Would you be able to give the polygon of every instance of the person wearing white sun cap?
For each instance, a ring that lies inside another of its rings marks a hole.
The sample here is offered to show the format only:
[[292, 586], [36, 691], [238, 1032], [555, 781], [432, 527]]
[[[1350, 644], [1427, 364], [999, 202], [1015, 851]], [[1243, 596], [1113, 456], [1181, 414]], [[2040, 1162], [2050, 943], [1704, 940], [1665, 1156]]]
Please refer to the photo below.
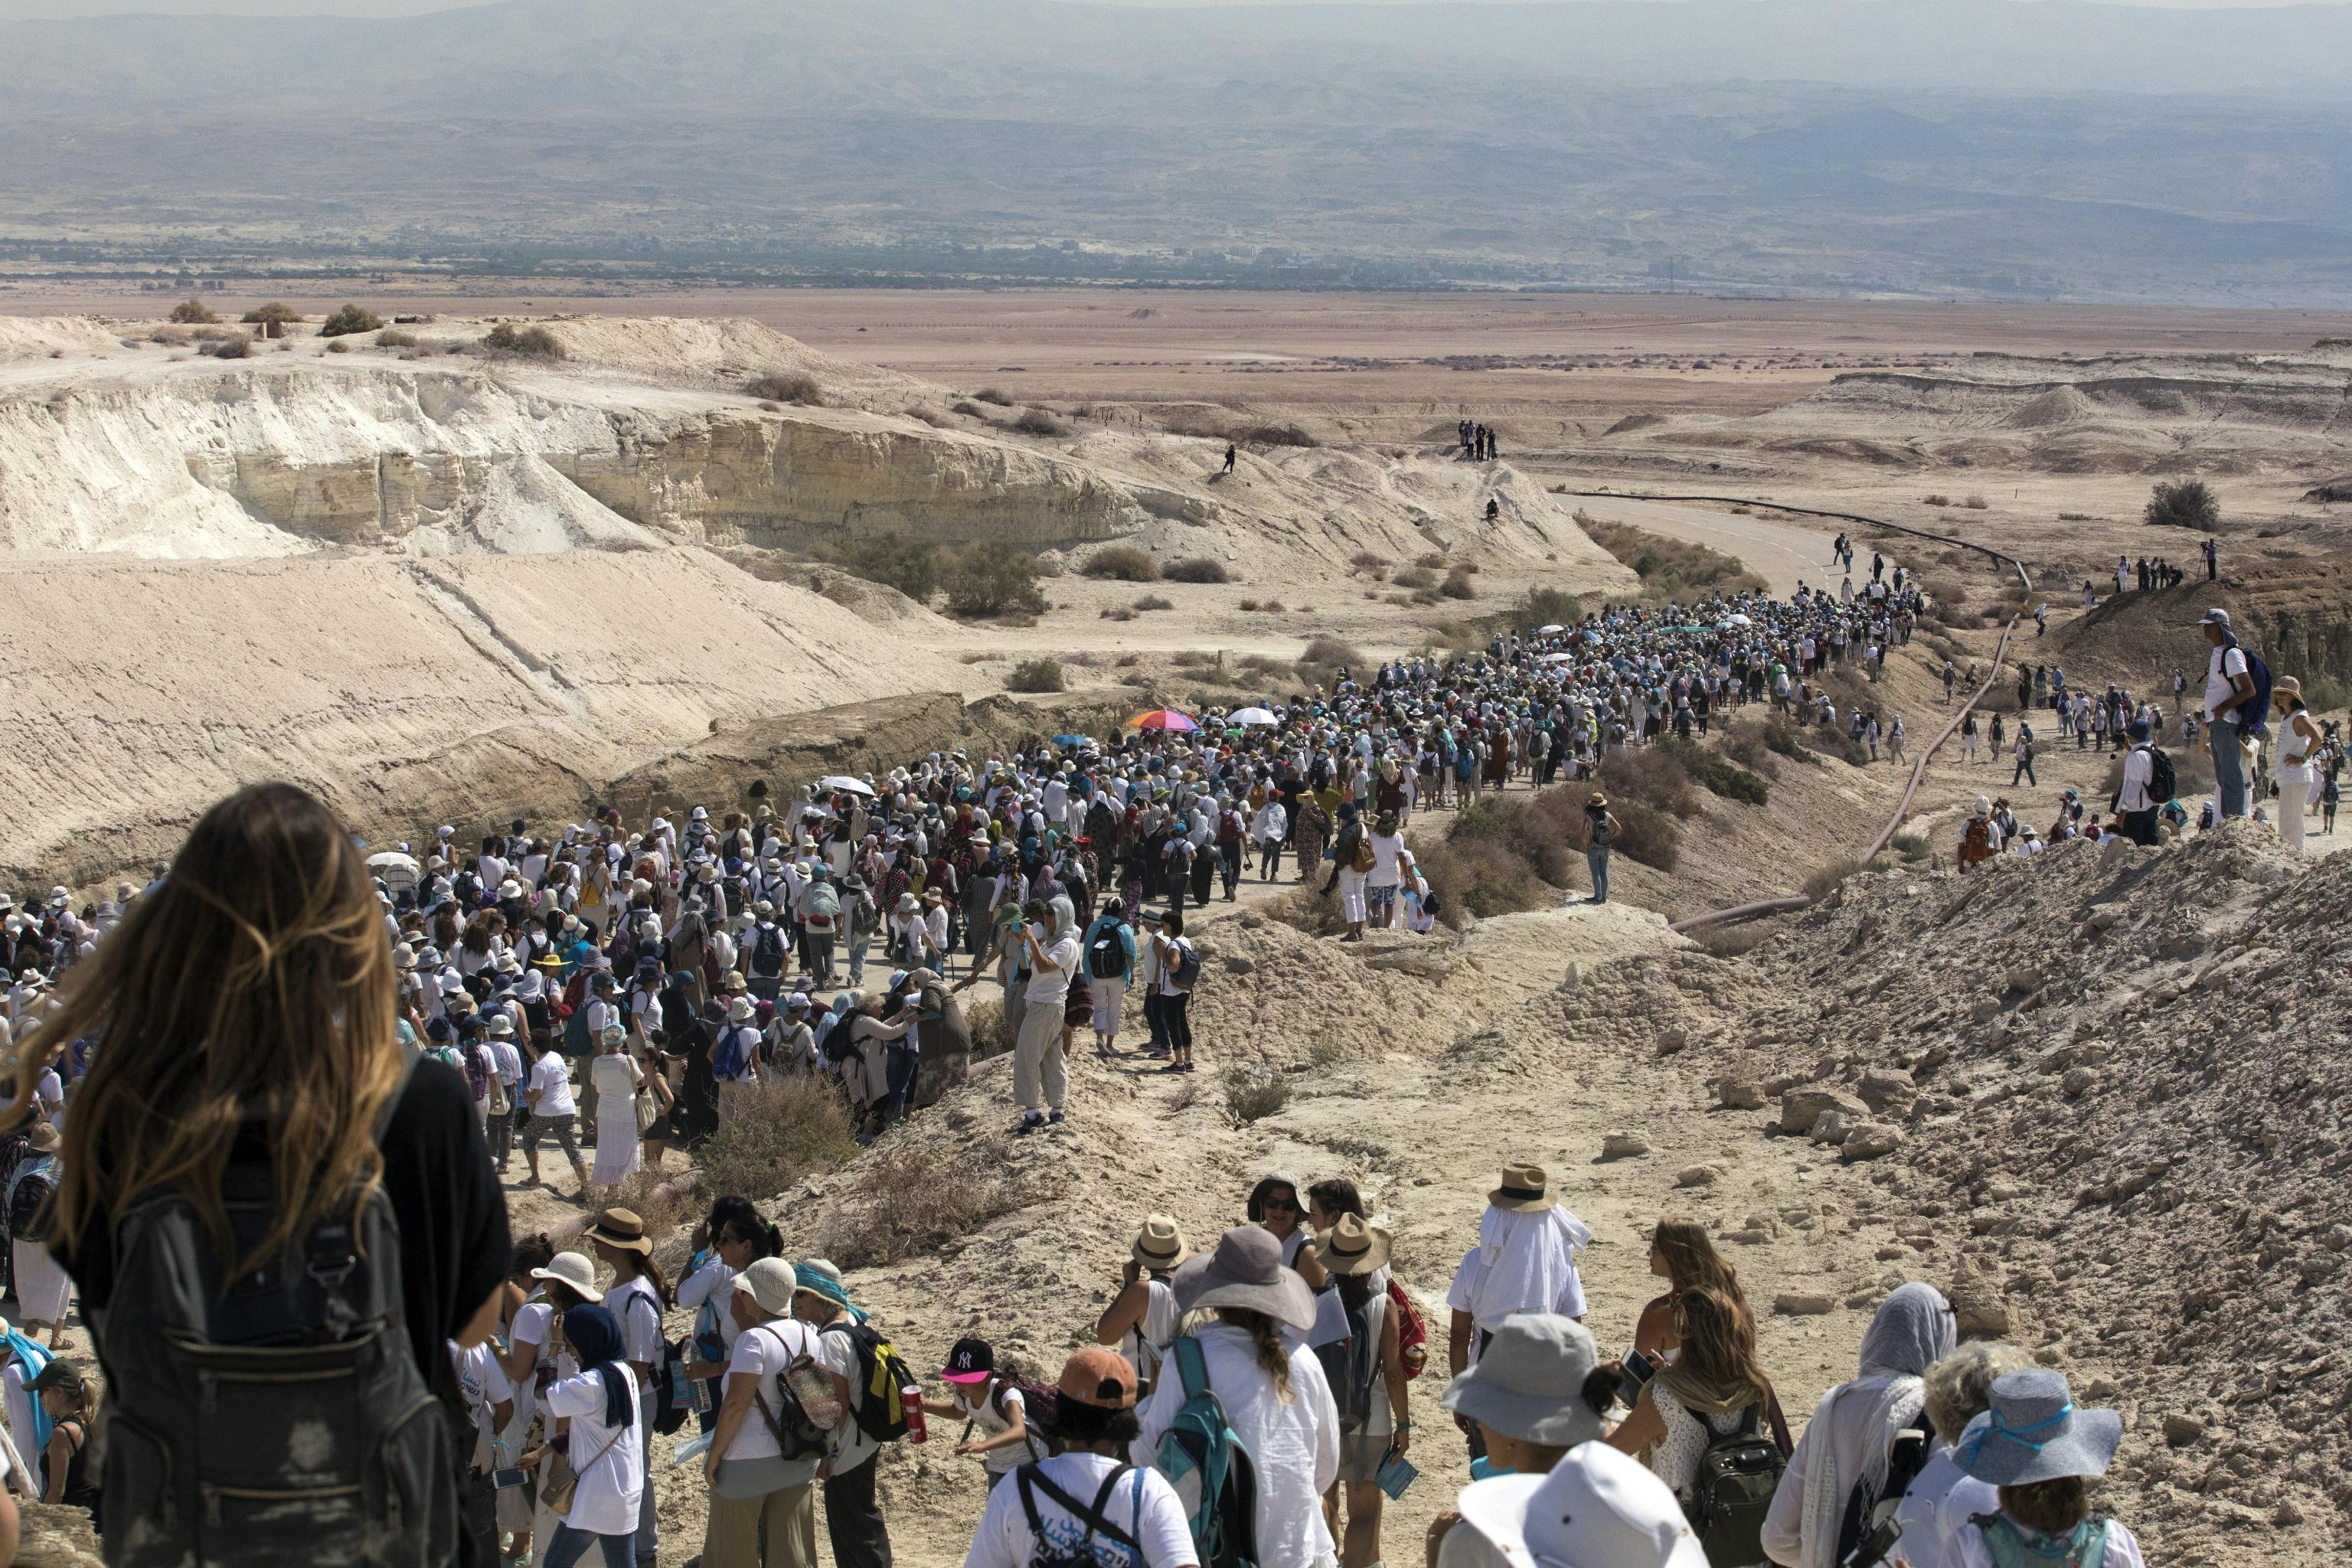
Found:
[[1449, 1532], [1441, 1563], [1454, 1563], [1456, 1551], [1482, 1542], [1494, 1548], [1491, 1557], [1517, 1568], [1708, 1568], [1708, 1561], [1671, 1489], [1644, 1466], [1602, 1443], [1588, 1442], [1573, 1448], [1546, 1475], [1513, 1474], [1475, 1483], [1458, 1495], [1461, 1526]]

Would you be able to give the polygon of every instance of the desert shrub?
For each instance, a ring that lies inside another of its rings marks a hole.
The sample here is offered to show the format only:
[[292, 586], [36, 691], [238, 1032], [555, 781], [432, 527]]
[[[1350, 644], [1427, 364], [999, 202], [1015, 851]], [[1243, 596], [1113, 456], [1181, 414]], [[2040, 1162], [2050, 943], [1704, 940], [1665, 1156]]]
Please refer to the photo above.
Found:
[[1980, 493], [1969, 493], [1961, 503], [1965, 509], [1975, 510], [1983, 510], [1988, 509], [1989, 503], [1986, 498]]
[[1069, 434], [1070, 427], [1044, 409], [1028, 408], [1011, 422], [1010, 428], [1019, 433], [1043, 437], [1062, 437]]
[[1693, 790], [1691, 777], [1680, 758], [1665, 746], [1620, 749], [1604, 756], [1598, 776], [1614, 805], [1623, 803], [1642, 804], [1683, 818], [1694, 816], [1701, 805]]
[[1779, 764], [1766, 742], [1762, 725], [1742, 725], [1728, 728], [1718, 742], [1723, 754], [1734, 763], [1753, 772], [1769, 781], [1779, 777]]
[[992, 541], [973, 543], [953, 556], [940, 571], [940, 585], [950, 611], [961, 616], [980, 616], [1015, 613], [1042, 614], [1047, 604], [1037, 584], [1039, 570], [1034, 556], [1008, 543]]
[[856, 1185], [856, 1201], [828, 1223], [820, 1234], [825, 1256], [844, 1268], [877, 1267], [936, 1251], [944, 1242], [971, 1236], [994, 1219], [1024, 1207], [1032, 1197], [1025, 1186], [1004, 1170], [1002, 1161], [976, 1149], [958, 1155], [930, 1144], [911, 1142], [868, 1163]]
[[820, 405], [824, 403], [822, 388], [814, 377], [803, 373], [768, 373], [753, 378], [744, 386], [744, 395], [761, 400], [790, 405]]
[[2318, 675], [2305, 679], [2304, 694], [2307, 704], [2315, 712], [2324, 713], [2331, 712], [2352, 704], [2352, 689], [2346, 682], [2332, 676]]
[[1132, 606], [1135, 611], [1147, 613], [1150, 612], [1171, 610], [1174, 608], [1173, 602], [1161, 595], [1147, 595], [1134, 601]]
[[1369, 549], [1356, 552], [1350, 558], [1349, 564], [1352, 570], [1370, 572], [1378, 574], [1385, 572], [1389, 564], [1386, 558]]
[[1282, 446], [1311, 449], [1319, 446], [1319, 441], [1294, 423], [1250, 425], [1235, 432], [1234, 438], [1241, 442], [1262, 446]]
[[920, 604], [927, 604], [940, 586], [940, 568], [938, 548], [928, 542], [895, 536], [863, 539], [818, 548], [818, 557], [867, 581], [887, 584]]
[[1805, 743], [1803, 737], [1791, 721], [1784, 714], [1775, 712], [1768, 715], [1761, 732], [1762, 741], [1767, 749], [1773, 753], [1818, 766], [1819, 759]]
[[550, 359], [564, 358], [561, 342], [545, 327], [535, 325], [520, 329], [510, 322], [499, 322], [493, 326], [483, 341], [483, 346], [495, 352], [517, 353]]
[[354, 304], [347, 303], [322, 320], [319, 335], [330, 338], [378, 331], [385, 325], [383, 319]]
[[1711, 748], [1668, 736], [1662, 749], [1679, 762], [1690, 777], [1717, 796], [1759, 806], [1769, 802], [1769, 786], [1765, 778]]
[[1438, 576], [1431, 570], [1417, 565], [1396, 572], [1391, 580], [1397, 586], [1411, 590], [1433, 589], [1439, 581]]
[[1948, 496], [1939, 493], [1931, 493], [1922, 498], [1922, 504], [1930, 507], [1943, 508], [1951, 505]]
[[709, 1193], [765, 1197], [787, 1191], [805, 1176], [840, 1163], [856, 1153], [855, 1132], [838, 1091], [824, 1079], [783, 1078], [769, 1083], [722, 1085], [719, 1130], [695, 1152], [695, 1160]]
[[348, 342], [338, 339], [327, 342], [322, 352], [330, 353], [348, 353], [352, 352], [352, 347]]
[[1281, 1110], [1289, 1101], [1292, 1090], [1289, 1081], [1277, 1071], [1261, 1067], [1237, 1066], [1225, 1069], [1221, 1080], [1227, 1112], [1236, 1126], [1247, 1125]]
[[1134, 620], [1135, 613], [1132, 609], [1125, 607], [1107, 607], [1098, 612], [1098, 617], [1119, 622], [1128, 622]]
[[246, 312], [241, 318], [242, 323], [261, 326], [261, 336], [271, 339], [281, 338], [288, 325], [301, 322], [305, 318], [282, 302], [270, 301]]
[[1188, 584], [1221, 584], [1230, 581], [1230, 574], [1220, 563], [1206, 557], [1185, 557], [1167, 563], [1161, 570], [1162, 576], [1169, 580]]
[[1475, 596], [1475, 589], [1465, 571], [1458, 566], [1446, 576], [1439, 585], [1439, 593], [1446, 597], [1457, 599], [1469, 599]]
[[1257, 605], [1257, 610], [1267, 613], [1282, 613], [1286, 611], [1286, 605], [1280, 600], [1267, 600]]
[[1363, 656], [1360, 650], [1339, 638], [1326, 635], [1314, 637], [1307, 644], [1299, 662], [1318, 665], [1345, 665], [1352, 668], [1363, 663]]
[[1718, 958], [1730, 958], [1744, 955], [1761, 944], [1769, 933], [1769, 927], [1760, 920], [1736, 923], [1720, 923], [1698, 928], [1691, 933], [1691, 940], [1705, 951]]
[[1473, 835], [1424, 846], [1416, 850], [1417, 864], [1439, 899], [1439, 919], [1451, 929], [1459, 929], [1465, 918], [1485, 919], [1557, 904], [1560, 889], [1539, 876], [1527, 859], [1504, 844]]
[[375, 340], [376, 346], [380, 348], [413, 348], [418, 346], [420, 341], [415, 334], [401, 329], [387, 329], [379, 332]]
[[1529, 591], [1522, 602], [1517, 617], [1527, 628], [1555, 624], [1572, 626], [1583, 618], [1580, 602], [1574, 595], [1558, 589], [1540, 587]]
[[1708, 592], [1736, 593], [1764, 590], [1765, 584], [1735, 557], [1700, 545], [1673, 540], [1631, 525], [1601, 520], [1579, 510], [1574, 519], [1585, 533], [1640, 577], [1643, 597], [1657, 600], [1688, 601]]
[[1863, 862], [1849, 858], [1835, 860], [1818, 868], [1806, 877], [1802, 885], [1803, 893], [1817, 904], [1828, 898], [1845, 879], [1864, 868]]
[[973, 396], [979, 403], [1006, 407], [1013, 406], [1015, 400], [999, 388], [988, 387], [976, 392]]
[[1040, 658], [1017, 663], [1005, 679], [1007, 690], [1024, 693], [1055, 692], [1066, 689], [1063, 666], [1053, 658]]
[[1925, 832], [1918, 830], [1906, 830], [1894, 835], [1888, 845], [1906, 862], [1916, 862], [1927, 858], [1932, 852], [1930, 842]]
[[950, 412], [969, 417], [985, 418], [985, 410], [977, 404], [968, 399], [956, 401], [950, 407]]
[[1079, 569], [1085, 575], [1095, 578], [1139, 583], [1157, 580], [1160, 574], [1158, 562], [1148, 551], [1134, 546], [1114, 545], [1097, 550], [1086, 559]]
[[241, 359], [249, 357], [251, 351], [249, 339], [240, 334], [234, 334], [207, 344], [200, 352], [223, 359]]
[[1869, 751], [1864, 743], [1850, 737], [1841, 723], [1825, 726], [1815, 726], [1809, 732], [1809, 742], [1816, 752], [1837, 757], [1853, 768], [1867, 766], [1871, 761]]
[[2176, 482], [2160, 482], [2155, 485], [2144, 512], [2144, 520], [2148, 525], [2183, 528], [2210, 532], [2220, 526], [2221, 515], [2216, 493], [2201, 479]]
[[1416, 558], [1413, 563], [1416, 567], [1433, 571], [1442, 571], [1447, 568], [1447, 557], [1441, 552], [1428, 552]]
[[169, 316], [171, 321], [181, 324], [206, 324], [218, 321], [219, 316], [200, 300], [192, 298], [174, 306]]
[[906, 410], [906, 416], [935, 428], [951, 428], [949, 420], [935, 411], [926, 407], [915, 406]]

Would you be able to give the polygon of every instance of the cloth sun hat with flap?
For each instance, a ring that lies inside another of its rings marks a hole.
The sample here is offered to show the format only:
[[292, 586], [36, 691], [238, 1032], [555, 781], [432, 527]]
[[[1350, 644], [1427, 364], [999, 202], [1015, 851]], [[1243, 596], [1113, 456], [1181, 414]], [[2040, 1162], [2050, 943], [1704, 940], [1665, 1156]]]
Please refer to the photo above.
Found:
[[1443, 1407], [1514, 1439], [1553, 1447], [1573, 1447], [1600, 1437], [1603, 1422], [1581, 1394], [1598, 1362], [1597, 1347], [1590, 1331], [1570, 1318], [1550, 1313], [1519, 1312], [1503, 1317], [1478, 1360], [1449, 1383], [1440, 1396]]
[[1706, 1568], [1706, 1558], [1672, 1490], [1643, 1464], [1601, 1442], [1587, 1442], [1574, 1448], [1547, 1475], [1513, 1474], [1476, 1483], [1460, 1492], [1457, 1505], [1465, 1523], [1475, 1527], [1514, 1568]]

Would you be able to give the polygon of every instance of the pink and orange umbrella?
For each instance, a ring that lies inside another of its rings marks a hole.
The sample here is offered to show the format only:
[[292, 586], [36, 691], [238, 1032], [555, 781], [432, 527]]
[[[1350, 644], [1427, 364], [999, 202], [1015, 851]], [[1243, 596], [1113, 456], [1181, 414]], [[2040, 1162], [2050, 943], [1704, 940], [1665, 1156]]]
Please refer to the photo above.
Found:
[[1127, 721], [1127, 728], [1180, 732], [1197, 732], [1200, 727], [1196, 721], [1183, 712], [1171, 710], [1154, 710], [1136, 716]]

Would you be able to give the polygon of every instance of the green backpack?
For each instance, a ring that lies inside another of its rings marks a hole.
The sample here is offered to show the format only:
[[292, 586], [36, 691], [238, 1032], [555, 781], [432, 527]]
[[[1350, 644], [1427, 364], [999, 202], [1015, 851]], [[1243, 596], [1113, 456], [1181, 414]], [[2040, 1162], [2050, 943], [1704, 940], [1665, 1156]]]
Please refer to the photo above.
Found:
[[2102, 1568], [2107, 1539], [2107, 1518], [2098, 1515], [2081, 1522], [2064, 1537], [2048, 1537], [2026, 1531], [1999, 1513], [1974, 1516], [1971, 1521], [1978, 1527], [1996, 1568]]
[[1170, 1480], [1184, 1510], [1201, 1568], [1255, 1568], [1255, 1519], [1256, 1490], [1253, 1461], [1209, 1383], [1199, 1340], [1188, 1335], [1173, 1341], [1166, 1357], [1177, 1365], [1186, 1397], [1173, 1422], [1159, 1439], [1154, 1464]]

